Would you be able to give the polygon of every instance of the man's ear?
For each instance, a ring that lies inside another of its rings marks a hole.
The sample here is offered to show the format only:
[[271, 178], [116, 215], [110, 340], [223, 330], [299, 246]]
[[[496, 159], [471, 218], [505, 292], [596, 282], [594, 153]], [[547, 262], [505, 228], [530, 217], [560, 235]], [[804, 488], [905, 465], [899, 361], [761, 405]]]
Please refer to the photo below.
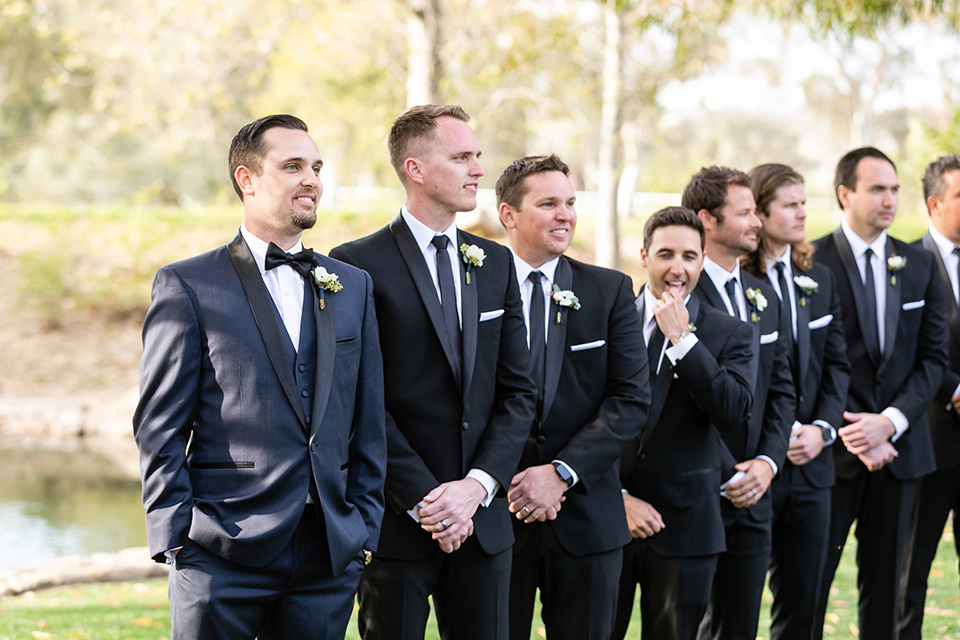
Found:
[[847, 210], [850, 200], [850, 196], [852, 191], [844, 185], [840, 185], [837, 189], [837, 196], [843, 210]]
[[502, 202], [499, 207], [499, 214], [501, 222], [506, 229], [512, 229], [516, 227], [516, 213], [511, 205], [505, 202]]
[[717, 218], [706, 209], [701, 209], [696, 213], [706, 231], [714, 231], [717, 226]]
[[640, 247], [639, 253], [642, 267], [646, 270], [648, 268], [647, 263], [647, 253], [645, 247]]
[[928, 197], [926, 202], [929, 214], [931, 219], [939, 216], [940, 212], [940, 201], [934, 196], [932, 195]]
[[404, 170], [409, 180], [422, 185], [424, 181], [424, 176], [420, 162], [417, 158], [410, 157], [405, 160], [404, 165]]
[[234, 178], [242, 193], [247, 196], [251, 196], [254, 195], [253, 179], [254, 175], [247, 167], [240, 165], [235, 169]]

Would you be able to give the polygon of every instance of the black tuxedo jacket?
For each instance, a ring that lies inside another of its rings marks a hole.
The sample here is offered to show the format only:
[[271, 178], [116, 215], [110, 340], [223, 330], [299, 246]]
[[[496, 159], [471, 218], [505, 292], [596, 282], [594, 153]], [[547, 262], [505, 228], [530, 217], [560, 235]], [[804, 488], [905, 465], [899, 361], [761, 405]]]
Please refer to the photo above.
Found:
[[505, 550], [515, 542], [505, 497], [516, 468], [535, 413], [536, 388], [529, 374], [529, 356], [514, 263], [509, 250], [488, 240], [458, 230], [459, 243], [477, 244], [487, 254], [481, 266], [472, 268], [470, 284], [466, 283], [462, 260], [457, 262], [462, 294], [462, 385], [455, 374], [439, 298], [420, 249], [400, 215], [386, 227], [366, 237], [337, 247], [330, 254], [366, 270], [373, 279], [383, 358], [387, 418], [388, 464], [385, 491], [388, 507], [384, 515], [378, 554], [385, 558], [412, 559], [424, 558], [438, 545], [406, 512], [440, 483], [462, 479], [472, 467], [486, 471], [501, 484], [501, 490], [488, 508], [480, 507], [474, 517], [475, 534], [482, 548], [490, 555]]
[[[822, 265], [814, 263], [808, 271], [801, 271], [794, 265], [794, 277], [807, 276], [818, 284], [817, 292], [810, 295], [804, 294], [796, 284], [794, 303], [797, 315], [797, 358], [792, 369], [797, 399], [797, 420], [803, 424], [811, 424], [818, 419], [838, 429], [842, 426], [850, 372], [843, 332], [840, 296], [831, 271]], [[812, 486], [823, 488], [832, 486], [835, 478], [832, 453], [826, 448], [818, 457], [798, 469]], [[789, 314], [784, 314], [781, 338], [787, 340], [785, 332], [791, 330]], [[842, 447], [842, 442], [837, 441], [831, 446]]]
[[[721, 483], [720, 458], [721, 441], [716, 431], [731, 432], [740, 431], [751, 409], [750, 371], [752, 358], [750, 327], [702, 302], [695, 292], [687, 303], [691, 321], [696, 327], [697, 344], [673, 367], [665, 354], [654, 382], [647, 424], [640, 438], [627, 446], [621, 456], [621, 485], [632, 495], [651, 503], [662, 516], [666, 528], [648, 539], [652, 549], [662, 556], [695, 556], [719, 553], [725, 550], [724, 525], [721, 517], [719, 489]], [[644, 299], [642, 291], [636, 302], [641, 323], [644, 316]], [[658, 364], [650, 361], [649, 366], [654, 369]]]
[[188, 539], [233, 562], [258, 567], [273, 561], [290, 540], [303, 513], [311, 482], [320, 500], [333, 571], [337, 575], [365, 548], [375, 551], [384, 507], [383, 489], [386, 461], [381, 360], [371, 281], [362, 271], [318, 254], [315, 263], [338, 275], [343, 289], [337, 293], [326, 292], [324, 311], [312, 297], [316, 321], [317, 367], [311, 419], [307, 421], [285, 343], [285, 332], [247, 243], [239, 235], [226, 247], [160, 269], [153, 284], [152, 303], [144, 322], [140, 398], [133, 423], [140, 459], [149, 546], [154, 559], [163, 561], [165, 550], [183, 546]]
[[[781, 323], [776, 293], [769, 283], [741, 270], [741, 279], [744, 289], [759, 289], [768, 302], [766, 308], [757, 313], [758, 322], [747, 322], [752, 334], [753, 360], [750, 379], [753, 391], [753, 404], [749, 417], [739, 428], [721, 433], [723, 444], [721, 451], [723, 482], [735, 475], [734, 465], [761, 455], [768, 456], [782, 469], [789, 444], [789, 435], [796, 413], [794, 386], [789, 367], [786, 342], [780, 335]], [[703, 272], [696, 288], [704, 301], [725, 314], [729, 315], [719, 293], [707, 274]], [[758, 521], [772, 517], [771, 501], [765, 497], [747, 510]], [[748, 316], [751, 312], [751, 304], [747, 302]]]
[[[889, 466], [890, 471], [898, 480], [915, 479], [933, 471], [935, 467], [926, 415], [926, 410], [941, 382], [947, 359], [945, 349], [947, 293], [932, 256], [921, 248], [913, 247], [888, 236], [885, 259], [895, 254], [907, 258], [906, 266], [896, 273], [896, 284], [889, 276], [886, 280], [885, 334], [884, 350], [879, 362], [873, 361], [864, 343], [861, 323], [865, 313], [865, 288], [851, 248], [839, 227], [831, 234], [815, 241], [818, 262], [833, 271], [840, 294], [844, 332], [851, 369], [851, 376], [846, 407], [848, 411], [878, 413], [891, 406], [900, 410], [909, 422], [909, 428], [894, 444], [900, 454]], [[849, 478], [866, 468], [842, 446], [834, 446], [834, 459], [838, 477]]]
[[[631, 278], [621, 273], [561, 257], [555, 275], [555, 284], [563, 290], [573, 290], [580, 300], [581, 309], [564, 311], [564, 322], [556, 323], [557, 304], [551, 303], [548, 315], [549, 324], [545, 363], [543, 421], [535, 427], [525, 449], [520, 468], [544, 464], [559, 459], [574, 469], [580, 480], [568, 493], [556, 520], [546, 522], [566, 551], [574, 555], [593, 554], [621, 547], [630, 541], [620, 489], [618, 460], [625, 445], [637, 439], [645, 421], [650, 398], [647, 357], [640, 320], [637, 316]], [[513, 518], [518, 541], [530, 533], [531, 526]]]
[[[957, 305], [949, 298], [946, 303], [947, 310], [946, 317], [949, 334], [947, 342], [948, 365], [944, 372], [942, 383], [934, 396], [933, 402], [929, 405], [927, 413], [937, 470], [944, 471], [955, 468], [960, 462], [960, 417], [952, 408], [946, 409], [960, 382], [960, 319]], [[952, 299], [952, 288], [942, 257], [932, 237], [927, 233], [915, 245], [922, 247], [933, 255], [948, 297]]]

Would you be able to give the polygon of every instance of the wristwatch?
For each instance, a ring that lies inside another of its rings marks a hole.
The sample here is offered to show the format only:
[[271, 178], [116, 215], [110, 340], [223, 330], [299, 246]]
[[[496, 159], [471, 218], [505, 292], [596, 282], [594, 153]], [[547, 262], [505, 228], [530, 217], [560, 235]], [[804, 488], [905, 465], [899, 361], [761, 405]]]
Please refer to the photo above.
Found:
[[822, 437], [825, 442], [829, 442], [833, 436], [832, 431], [828, 428], [822, 425], [813, 425], [818, 427], [821, 431]]
[[567, 484], [567, 488], [572, 487], [574, 483], [574, 479], [572, 475], [568, 469], [563, 465], [556, 461], [552, 463], [557, 473], [562, 480]]

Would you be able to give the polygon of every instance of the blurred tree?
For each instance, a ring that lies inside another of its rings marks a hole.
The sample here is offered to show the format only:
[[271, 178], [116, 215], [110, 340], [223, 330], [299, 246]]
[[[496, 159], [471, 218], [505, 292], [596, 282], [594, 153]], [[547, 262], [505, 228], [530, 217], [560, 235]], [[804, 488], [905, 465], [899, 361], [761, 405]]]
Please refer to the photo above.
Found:
[[441, 54], [443, 43], [443, 17], [441, 0], [403, 0], [409, 10], [407, 21], [407, 36], [408, 56], [406, 88], [407, 98], [407, 107], [423, 104], [437, 104], [442, 102], [439, 87], [440, 80], [443, 76], [443, 64]]

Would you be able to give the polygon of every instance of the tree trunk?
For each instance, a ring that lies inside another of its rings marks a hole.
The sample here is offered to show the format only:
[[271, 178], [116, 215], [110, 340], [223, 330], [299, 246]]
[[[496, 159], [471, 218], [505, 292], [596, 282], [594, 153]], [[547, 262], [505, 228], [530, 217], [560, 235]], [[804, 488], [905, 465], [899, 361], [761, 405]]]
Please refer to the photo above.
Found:
[[440, 102], [439, 89], [439, 81], [442, 76], [441, 45], [441, 0], [408, 0], [410, 12], [407, 22], [408, 52], [408, 63], [406, 89], [407, 97], [407, 108], [422, 104], [435, 104]]
[[599, 265], [614, 268], [619, 267], [619, 251], [618, 220], [616, 208], [616, 190], [617, 186], [616, 165], [617, 145], [621, 106], [621, 87], [623, 68], [622, 37], [623, 31], [623, 19], [617, 8], [616, 0], [605, 0], [603, 7], [605, 33], [601, 120], [599, 140], [598, 177], [598, 204], [595, 234], [595, 262]]

